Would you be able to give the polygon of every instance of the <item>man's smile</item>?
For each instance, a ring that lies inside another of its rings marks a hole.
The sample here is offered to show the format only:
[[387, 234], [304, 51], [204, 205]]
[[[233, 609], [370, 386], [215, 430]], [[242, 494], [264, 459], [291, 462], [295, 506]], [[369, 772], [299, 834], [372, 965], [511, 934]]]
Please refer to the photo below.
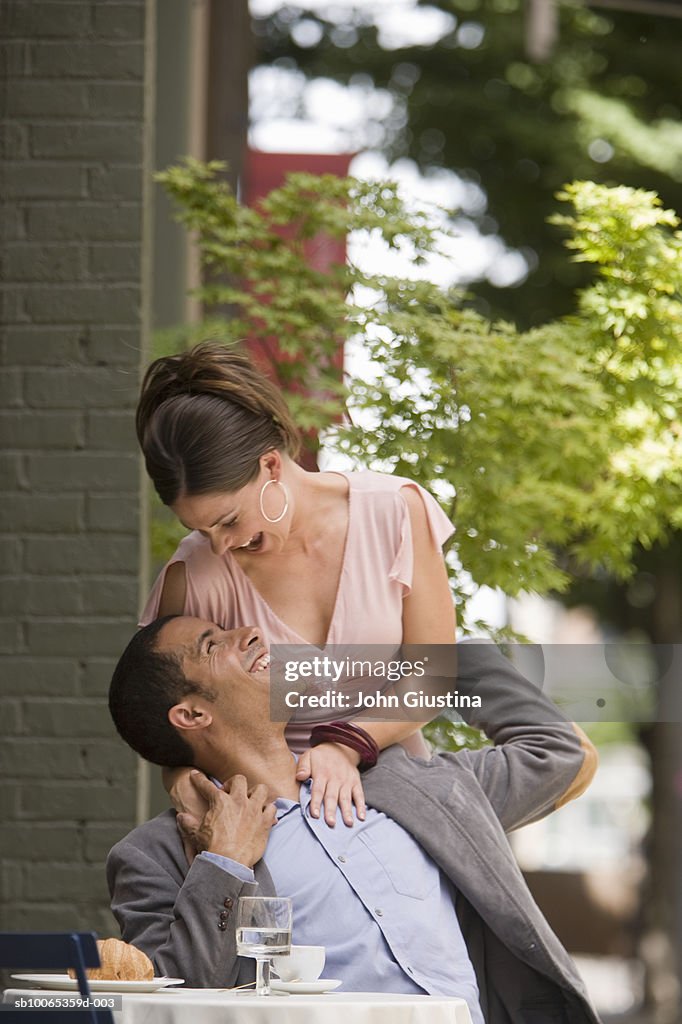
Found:
[[247, 668], [247, 671], [251, 673], [256, 673], [264, 671], [268, 669], [270, 664], [270, 653], [261, 647], [256, 650], [252, 655], [250, 651], [250, 663]]

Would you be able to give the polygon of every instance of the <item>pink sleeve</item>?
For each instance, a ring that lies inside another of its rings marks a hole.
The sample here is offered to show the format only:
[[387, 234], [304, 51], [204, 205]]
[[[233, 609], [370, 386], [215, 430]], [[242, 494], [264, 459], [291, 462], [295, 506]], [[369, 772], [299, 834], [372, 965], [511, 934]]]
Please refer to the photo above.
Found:
[[[411, 589], [414, 562], [411, 524], [408, 507], [401, 493], [398, 491], [397, 498], [400, 521], [400, 537], [398, 549], [389, 573], [389, 578], [403, 584], [403, 596], [407, 596]], [[417, 483], [405, 483], [418, 491], [424, 504], [430, 535], [435, 546], [440, 549], [444, 543], [454, 532], [454, 527], [432, 495]]]
[[176, 562], [182, 560], [176, 555], [167, 563], [159, 574], [154, 584], [140, 617], [138, 624], [141, 627], [145, 626], [152, 622], [158, 617], [158, 613], [164, 581], [168, 568]]
[[196, 533], [191, 533], [181, 541], [174, 555], [163, 568], [154, 584], [141, 616], [139, 625], [143, 626], [155, 620], [158, 616], [160, 601], [166, 574], [170, 566], [178, 562], [184, 562], [186, 573], [186, 592], [183, 613], [222, 623], [221, 612], [225, 602], [225, 573], [222, 561], [211, 554], [210, 546]]

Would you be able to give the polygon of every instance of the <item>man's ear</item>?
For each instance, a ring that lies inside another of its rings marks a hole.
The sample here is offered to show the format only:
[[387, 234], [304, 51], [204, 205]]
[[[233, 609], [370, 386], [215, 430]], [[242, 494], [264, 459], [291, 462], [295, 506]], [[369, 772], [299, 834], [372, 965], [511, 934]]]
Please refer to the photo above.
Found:
[[168, 712], [168, 719], [171, 725], [180, 730], [186, 731], [206, 728], [212, 724], [212, 715], [207, 708], [190, 699], [186, 699], [170, 708]]

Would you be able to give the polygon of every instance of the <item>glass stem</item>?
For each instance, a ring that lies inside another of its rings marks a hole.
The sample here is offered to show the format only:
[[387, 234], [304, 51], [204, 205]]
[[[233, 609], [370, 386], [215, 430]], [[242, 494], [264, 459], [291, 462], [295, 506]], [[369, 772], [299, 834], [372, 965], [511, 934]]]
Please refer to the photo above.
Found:
[[257, 958], [256, 963], [256, 983], [255, 994], [258, 996], [265, 996], [270, 995], [270, 959], [265, 959]]

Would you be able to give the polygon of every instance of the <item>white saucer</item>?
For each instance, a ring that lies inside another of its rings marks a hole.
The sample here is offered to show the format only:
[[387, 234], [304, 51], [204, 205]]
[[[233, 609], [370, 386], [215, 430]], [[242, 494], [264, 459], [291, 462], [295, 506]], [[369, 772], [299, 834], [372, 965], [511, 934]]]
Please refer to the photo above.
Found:
[[[109, 993], [124, 992], [153, 992], [165, 987], [185, 984], [183, 979], [162, 977], [158, 977], [144, 981], [102, 980], [89, 980], [89, 986], [92, 992], [105, 992]], [[38, 986], [42, 989], [62, 991], [75, 991], [79, 988], [77, 980], [68, 975], [46, 974], [13, 974], [11, 978], [31, 983]]]
[[270, 986], [273, 991], [285, 992], [291, 994], [321, 994], [326, 992], [330, 992], [336, 989], [342, 984], [342, 980], [330, 979], [320, 979], [313, 981], [294, 981], [288, 982], [276, 979], [271, 979]]

